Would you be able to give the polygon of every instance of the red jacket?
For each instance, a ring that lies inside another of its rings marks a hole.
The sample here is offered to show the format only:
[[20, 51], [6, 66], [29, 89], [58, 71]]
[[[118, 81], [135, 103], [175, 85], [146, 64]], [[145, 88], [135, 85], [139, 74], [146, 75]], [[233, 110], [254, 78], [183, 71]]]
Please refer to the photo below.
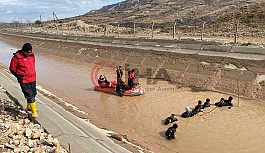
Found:
[[130, 72], [129, 75], [129, 79], [133, 80], [133, 82], [135, 78], [134, 73], [135, 72]]
[[30, 53], [29, 56], [25, 56], [20, 50], [13, 54], [14, 55], [11, 60], [9, 69], [14, 76], [16, 76], [19, 83], [27, 83], [36, 81], [36, 76], [35, 61], [35, 57], [33, 52]]

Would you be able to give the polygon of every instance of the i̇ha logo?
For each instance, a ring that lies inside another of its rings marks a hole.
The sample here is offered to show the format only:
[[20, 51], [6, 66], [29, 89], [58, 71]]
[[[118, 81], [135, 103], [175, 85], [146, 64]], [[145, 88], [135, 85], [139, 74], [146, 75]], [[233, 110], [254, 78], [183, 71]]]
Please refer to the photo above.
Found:
[[90, 75], [91, 81], [92, 82], [94, 86], [98, 86], [98, 79], [100, 75], [104, 75], [105, 77], [105, 73], [103, 73], [104, 69], [107, 71], [111, 71], [110, 72], [108, 76], [106, 76], [109, 81], [116, 80], [116, 68], [117, 70], [118, 66], [116, 66], [114, 62], [109, 60], [110, 61], [103, 61], [99, 62], [93, 66], [93, 69], [92, 67]]

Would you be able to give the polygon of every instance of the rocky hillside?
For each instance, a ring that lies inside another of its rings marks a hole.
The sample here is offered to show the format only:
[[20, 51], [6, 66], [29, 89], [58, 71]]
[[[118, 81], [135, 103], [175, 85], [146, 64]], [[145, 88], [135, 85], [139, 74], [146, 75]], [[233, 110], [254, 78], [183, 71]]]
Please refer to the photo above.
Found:
[[263, 3], [248, 5], [244, 6], [232, 12], [223, 15], [213, 22], [212, 23], [208, 25], [207, 29], [211, 31], [220, 32], [224, 33], [227, 32], [231, 31], [231, 29], [235, 29], [235, 24], [239, 23], [239, 29], [240, 33], [244, 36], [248, 35], [264, 37], [265, 35], [265, 2], [261, 2]]
[[199, 25], [205, 21], [206, 23], [210, 23], [219, 17], [234, 10], [246, 5], [255, 3], [264, 2], [264, 0], [127, 0], [116, 4], [105, 6], [98, 10], [94, 10], [87, 13], [76, 18], [83, 20], [87, 23], [102, 24], [117, 24], [117, 22], [121, 22], [125, 26], [129, 26], [133, 22], [138, 24], [138, 26], [146, 27], [150, 27], [150, 23], [155, 22], [156, 25], [166, 27], [171, 25], [176, 20], [178, 25]]

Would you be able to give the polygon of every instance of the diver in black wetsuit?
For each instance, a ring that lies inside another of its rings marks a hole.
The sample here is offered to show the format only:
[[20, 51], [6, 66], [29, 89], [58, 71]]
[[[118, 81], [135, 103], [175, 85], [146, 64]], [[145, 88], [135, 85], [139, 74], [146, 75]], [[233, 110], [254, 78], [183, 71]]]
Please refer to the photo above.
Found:
[[123, 81], [119, 78], [116, 86], [116, 91], [119, 93], [120, 97], [123, 97], [123, 93], [126, 89], [126, 86]]
[[224, 100], [224, 105], [222, 106], [233, 106], [232, 102], [233, 98], [232, 96], [229, 96], [228, 100]]
[[180, 116], [184, 118], [195, 116], [193, 115], [195, 115], [188, 106], [185, 107], [186, 111], [187, 112], [185, 112]]
[[175, 118], [175, 114], [171, 114], [171, 116], [167, 117], [164, 123], [166, 125], [170, 123], [172, 123], [176, 121], [179, 121], [177, 120], [179, 119]]
[[193, 113], [196, 114], [200, 112], [202, 112], [203, 107], [201, 99], [200, 101], [199, 99], [198, 104], [195, 108], [195, 109], [192, 110]]
[[178, 129], [178, 125], [175, 123], [173, 126], [168, 128], [165, 134], [166, 135], [168, 139], [175, 139], [176, 137], [176, 133], [175, 135], [176, 131], [177, 127]]
[[210, 105], [210, 99], [208, 98], [207, 97], [206, 101], [203, 106], [203, 109], [207, 107], [210, 107], [211, 103]]
[[220, 101], [215, 103], [215, 105], [216, 107], [220, 107], [224, 106], [224, 98], [221, 98]]

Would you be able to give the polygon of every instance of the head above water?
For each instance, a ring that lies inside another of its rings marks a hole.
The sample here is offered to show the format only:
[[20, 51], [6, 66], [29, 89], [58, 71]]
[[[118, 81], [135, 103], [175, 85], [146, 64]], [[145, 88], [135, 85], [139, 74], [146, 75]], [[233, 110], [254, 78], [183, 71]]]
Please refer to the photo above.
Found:
[[231, 96], [229, 96], [228, 100], [231, 101], [233, 100], [233, 97]]
[[178, 124], [175, 123], [175, 125], [174, 123], [172, 127], [176, 129], [178, 128]]

